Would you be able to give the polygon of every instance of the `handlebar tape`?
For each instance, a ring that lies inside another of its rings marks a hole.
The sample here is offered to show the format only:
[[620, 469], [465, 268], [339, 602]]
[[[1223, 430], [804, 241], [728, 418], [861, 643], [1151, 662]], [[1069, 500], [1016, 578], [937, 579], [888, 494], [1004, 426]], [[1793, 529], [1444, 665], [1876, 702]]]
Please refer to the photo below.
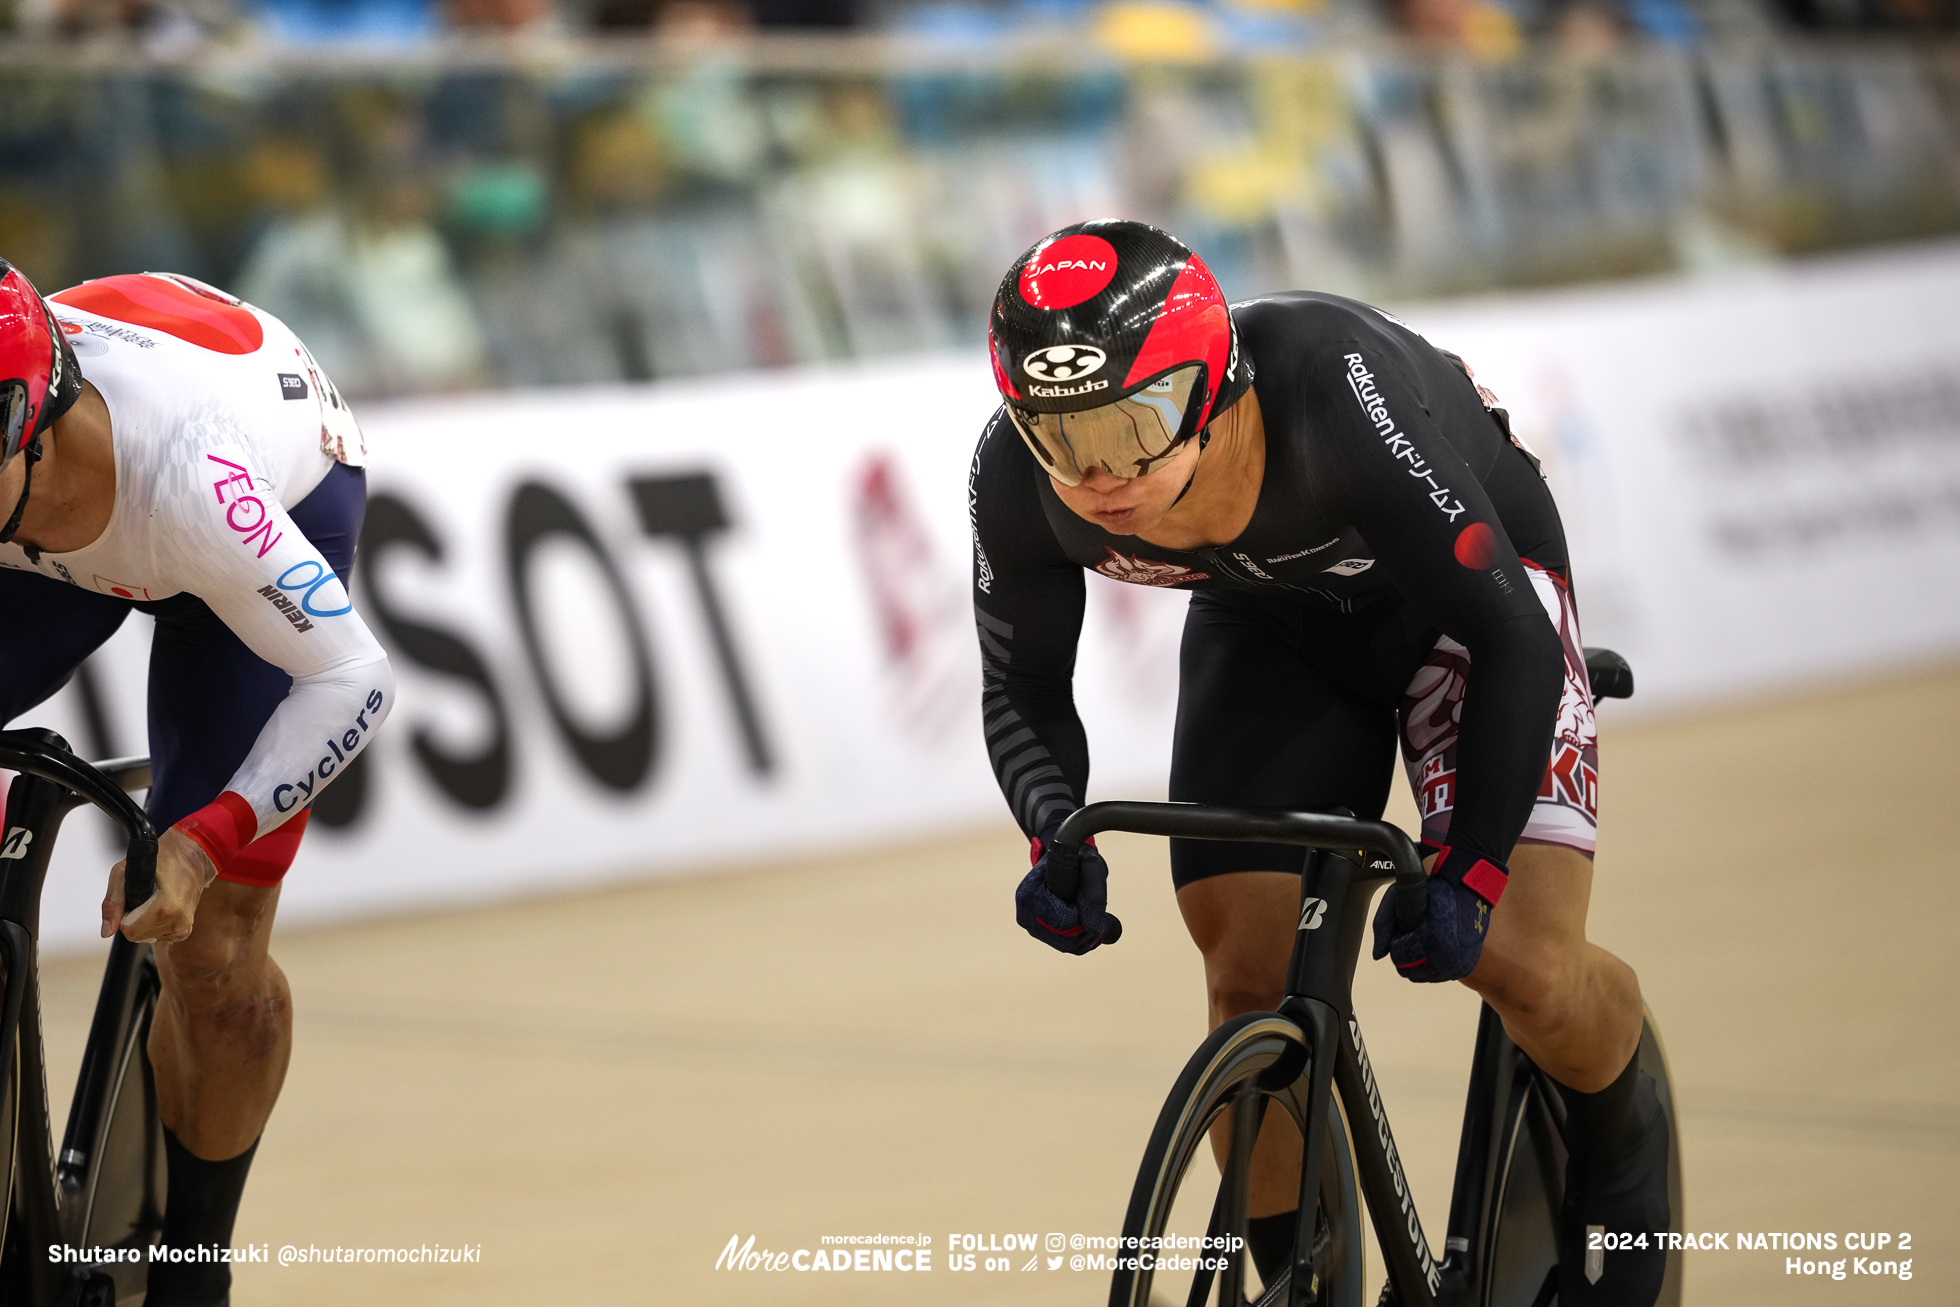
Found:
[[158, 852], [157, 840], [153, 837], [138, 837], [130, 841], [126, 853], [124, 872], [124, 914], [132, 912], [148, 901], [154, 894], [156, 885], [155, 874]]
[[1398, 881], [1390, 886], [1388, 893], [1392, 900], [1392, 909], [1399, 933], [1407, 933], [1416, 929], [1425, 917], [1427, 912], [1426, 886]]
[[1079, 886], [1079, 868], [1080, 846], [1063, 843], [1058, 840], [1046, 851], [1047, 863], [1044, 879], [1050, 891], [1065, 902], [1073, 902]]

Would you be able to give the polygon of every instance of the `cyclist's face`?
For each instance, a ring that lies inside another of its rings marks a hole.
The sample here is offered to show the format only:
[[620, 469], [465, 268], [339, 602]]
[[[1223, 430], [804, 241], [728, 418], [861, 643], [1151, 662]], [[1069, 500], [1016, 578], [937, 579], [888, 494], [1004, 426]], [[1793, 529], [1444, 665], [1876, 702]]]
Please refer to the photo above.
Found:
[[1199, 455], [1199, 441], [1190, 438], [1183, 446], [1154, 465], [1147, 474], [1131, 478], [1120, 478], [1097, 466], [1088, 471], [1079, 485], [1071, 487], [1051, 477], [1051, 485], [1064, 504], [1078, 516], [1114, 534], [1132, 535], [1147, 532], [1162, 522], [1193, 475]]

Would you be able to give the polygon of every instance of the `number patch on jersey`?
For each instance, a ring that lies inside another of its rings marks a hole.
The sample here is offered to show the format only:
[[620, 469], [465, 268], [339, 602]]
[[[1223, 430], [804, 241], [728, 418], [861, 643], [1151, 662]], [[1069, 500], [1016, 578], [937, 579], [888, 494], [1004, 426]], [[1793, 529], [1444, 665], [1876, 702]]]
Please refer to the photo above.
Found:
[[365, 438], [348, 404], [306, 347], [300, 343], [298, 351], [318, 402], [321, 420], [320, 443], [322, 452], [340, 463], [354, 467], [364, 467], [366, 462]]

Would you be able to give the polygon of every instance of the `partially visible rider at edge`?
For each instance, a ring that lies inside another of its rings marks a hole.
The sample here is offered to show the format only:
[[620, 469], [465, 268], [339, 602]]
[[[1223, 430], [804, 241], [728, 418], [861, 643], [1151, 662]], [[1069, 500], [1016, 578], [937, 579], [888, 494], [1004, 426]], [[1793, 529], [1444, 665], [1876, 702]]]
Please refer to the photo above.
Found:
[[[49, 697], [136, 609], [156, 619], [149, 673], [150, 816], [161, 831], [154, 895], [142, 905], [123, 902], [121, 863], [110, 872], [101, 932], [153, 943], [162, 987], [148, 1042], [165, 1133], [169, 1185], [161, 1240], [175, 1249], [229, 1244], [247, 1171], [291, 1057], [291, 999], [286, 979], [267, 949], [281, 882], [299, 846], [313, 799], [360, 754], [392, 709], [396, 686], [385, 654], [350, 603], [345, 585], [365, 507], [364, 441], [348, 407], [304, 347], [279, 320], [197, 280], [169, 274], [111, 276], [42, 299], [21, 272], [0, 260], [0, 726]], [[219, 1262], [154, 1262], [148, 1268], [148, 1307], [216, 1307], [229, 1302], [230, 1268]]]
[[[1382, 817], [1398, 742], [1422, 816], [1426, 906], [1417, 928], [1398, 933], [1387, 894], [1375, 919], [1375, 952], [1415, 982], [1463, 981], [1497, 1011], [1510, 1035], [1558, 1084], [1567, 1108], [1571, 1163], [1560, 1235], [1560, 1307], [1649, 1307], [1661, 1289], [1663, 1253], [1608, 1251], [1597, 1280], [1585, 1275], [1585, 1229], [1665, 1231], [1667, 1131], [1652, 1082], [1635, 1064], [1643, 1007], [1633, 970], [1585, 938], [1597, 800], [1594, 715], [1559, 514], [1535, 461], [1465, 364], [1382, 310], [1326, 293], [1291, 291], [1228, 306], [1202, 259], [1158, 229], [1113, 219], [1068, 227], [1040, 241], [1007, 271], [991, 313], [990, 346], [1002, 404], [984, 429], [971, 469], [975, 615], [983, 655], [983, 726], [998, 781], [1031, 846], [1034, 868], [1017, 889], [1017, 921], [1037, 939], [1070, 954], [1115, 941], [1106, 863], [1085, 847], [1076, 901], [1060, 901], [1044, 885], [1045, 855], [1064, 816], [1084, 802], [1090, 756], [1071, 693], [1088, 568], [1123, 582], [1189, 589], [1168, 797], [1212, 805], [1343, 808], [1366, 820]], [[1179, 909], [1205, 963], [1211, 1024], [1279, 1005], [1297, 922], [1301, 849], [1179, 840], [1170, 849]], [[1299, 1136], [1274, 1118], [1255, 1147], [1248, 1242], [1263, 1280], [1288, 1263], [1298, 1200]]]

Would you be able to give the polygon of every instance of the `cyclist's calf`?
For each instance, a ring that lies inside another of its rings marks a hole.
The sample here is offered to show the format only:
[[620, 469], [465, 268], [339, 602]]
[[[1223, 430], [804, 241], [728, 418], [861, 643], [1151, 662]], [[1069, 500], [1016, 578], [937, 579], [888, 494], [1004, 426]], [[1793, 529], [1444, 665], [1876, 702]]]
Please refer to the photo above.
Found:
[[165, 1001], [195, 1029], [198, 1041], [220, 1040], [248, 1058], [266, 1056], [278, 1046], [282, 1031], [290, 1025], [290, 992], [282, 974], [269, 958], [251, 960], [242, 965], [214, 966], [181, 958], [189, 940], [179, 944], [162, 946], [178, 956], [159, 958], [159, 974], [164, 977]]
[[282, 1084], [290, 1052], [292, 1015], [289, 986], [266, 946], [278, 892], [219, 881], [207, 888], [190, 938], [155, 950], [163, 987], [149, 1045], [164, 1123], [199, 1157], [219, 1159], [238, 1155], [259, 1136]]
[[1478, 968], [1463, 982], [1487, 1001], [1503, 1019], [1507, 1032], [1554, 1080], [1588, 1093], [1610, 1083], [1626, 1064], [1638, 1042], [1642, 1016], [1638, 980], [1626, 964], [1585, 939], [1585, 921], [1593, 869], [1583, 855], [1556, 845], [1519, 845], [1512, 855], [1510, 884], [1501, 905], [1492, 913], [1490, 931]]

